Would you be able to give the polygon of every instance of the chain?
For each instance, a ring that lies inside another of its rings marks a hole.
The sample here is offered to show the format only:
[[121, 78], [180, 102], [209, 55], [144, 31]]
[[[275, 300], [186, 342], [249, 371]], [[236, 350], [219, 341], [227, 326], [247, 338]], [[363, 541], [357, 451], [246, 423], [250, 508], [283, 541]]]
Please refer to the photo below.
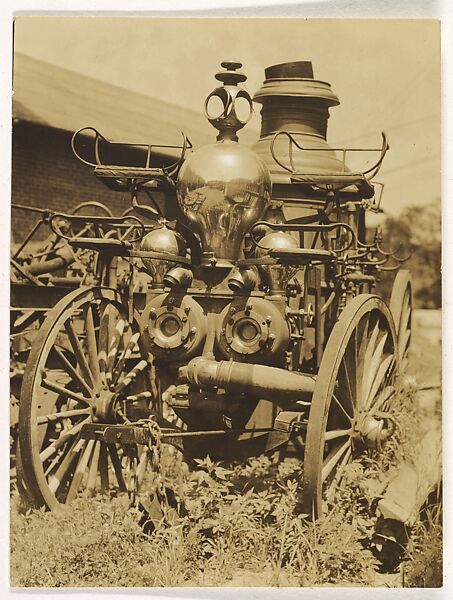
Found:
[[[127, 424], [132, 424], [136, 427], [147, 426], [149, 431], [148, 445], [147, 450], [149, 463], [154, 474], [153, 482], [149, 490], [151, 495], [154, 493], [158, 499], [164, 511], [168, 506], [168, 502], [165, 483], [165, 478], [162, 461], [162, 430], [154, 418], [142, 419], [132, 423], [126, 418]], [[125, 452], [129, 460], [129, 477], [126, 483], [130, 506], [136, 506], [140, 483], [137, 476], [137, 470], [139, 463], [139, 458], [136, 445]]]

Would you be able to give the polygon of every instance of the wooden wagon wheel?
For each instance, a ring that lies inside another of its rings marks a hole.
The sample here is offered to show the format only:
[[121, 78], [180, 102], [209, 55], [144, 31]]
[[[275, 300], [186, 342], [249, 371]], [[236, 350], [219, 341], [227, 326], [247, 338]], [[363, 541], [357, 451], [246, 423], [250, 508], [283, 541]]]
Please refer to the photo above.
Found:
[[22, 385], [19, 414], [19, 436], [21, 468], [28, 494], [34, 504], [52, 509], [63, 503], [69, 502], [81, 492], [91, 495], [98, 489], [108, 491], [112, 485], [125, 492], [128, 487], [128, 480], [141, 479], [146, 469], [147, 455], [145, 448], [138, 448], [138, 455], [133, 455], [120, 446], [95, 440], [82, 440], [78, 435], [84, 423], [97, 422], [119, 423], [143, 416], [139, 409], [149, 405], [151, 395], [147, 379], [150, 364], [140, 354], [138, 325], [136, 319], [129, 323], [127, 309], [116, 289], [98, 288], [79, 288], [61, 300], [48, 314], [31, 349]]
[[379, 449], [384, 440], [393, 431], [393, 422], [387, 412], [394, 393], [393, 383], [398, 367], [395, 330], [391, 314], [385, 303], [377, 296], [362, 294], [352, 299], [341, 314], [330, 335], [322, 359], [312, 399], [307, 427], [304, 457], [303, 492], [303, 512], [317, 516], [322, 515], [323, 495], [329, 490], [331, 495], [341, 476], [341, 470], [353, 457], [370, 449]]
[[393, 286], [389, 305], [395, 324], [397, 336], [397, 344], [400, 366], [403, 372], [407, 364], [410, 347], [412, 327], [412, 288], [410, 270], [400, 270], [396, 275]]

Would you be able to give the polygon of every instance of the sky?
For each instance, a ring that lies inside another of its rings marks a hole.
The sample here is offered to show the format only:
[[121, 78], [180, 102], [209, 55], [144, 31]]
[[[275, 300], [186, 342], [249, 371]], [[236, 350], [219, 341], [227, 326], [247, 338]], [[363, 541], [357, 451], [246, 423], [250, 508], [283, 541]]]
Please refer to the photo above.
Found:
[[[332, 146], [380, 147], [380, 133], [383, 129], [389, 137], [390, 151], [376, 180], [384, 183], [383, 208], [392, 215], [411, 205], [422, 205], [440, 198], [440, 27], [436, 20], [340, 20], [197, 18], [87, 17], [28, 16], [15, 18], [14, 50], [128, 89], [202, 111], [205, 98], [215, 85], [214, 76], [222, 60], [233, 59], [241, 61], [248, 79], [246, 85], [252, 94], [262, 85], [265, 68], [273, 64], [296, 60], [312, 60], [315, 78], [330, 82], [342, 103], [331, 110], [328, 139]], [[259, 106], [249, 127], [259, 129]], [[362, 166], [357, 156], [350, 166], [355, 169]]]

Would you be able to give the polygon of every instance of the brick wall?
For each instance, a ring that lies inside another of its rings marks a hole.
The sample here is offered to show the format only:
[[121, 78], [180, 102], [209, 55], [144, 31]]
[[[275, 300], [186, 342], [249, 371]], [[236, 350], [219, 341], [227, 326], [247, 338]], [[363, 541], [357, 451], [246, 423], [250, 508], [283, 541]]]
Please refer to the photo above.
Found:
[[[25, 122], [14, 123], [13, 132], [12, 180], [12, 202], [67, 212], [80, 203], [88, 200], [101, 202], [110, 208], [114, 215], [119, 215], [131, 205], [129, 195], [110, 190], [94, 177], [89, 166], [82, 164], [74, 157], [70, 145], [71, 133]], [[11, 209], [12, 243], [17, 243], [21, 241], [39, 217], [33, 213]], [[48, 236], [48, 229], [44, 228], [41, 238]]]

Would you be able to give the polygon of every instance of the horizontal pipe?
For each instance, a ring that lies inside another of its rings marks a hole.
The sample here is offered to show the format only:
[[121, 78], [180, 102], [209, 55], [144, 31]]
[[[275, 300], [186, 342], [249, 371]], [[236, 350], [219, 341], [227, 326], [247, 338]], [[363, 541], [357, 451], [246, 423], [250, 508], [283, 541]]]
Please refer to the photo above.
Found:
[[217, 361], [208, 359], [204, 357], [196, 357], [190, 361], [188, 365], [179, 369], [179, 376], [182, 381], [202, 387], [218, 387], [228, 393], [240, 394], [245, 393], [265, 399], [280, 401], [297, 401], [302, 399], [311, 398], [314, 388], [315, 380], [309, 376], [279, 368], [262, 365], [242, 363], [231, 361]]
[[71, 248], [65, 246], [55, 253], [55, 257], [46, 261], [36, 261], [26, 266], [28, 272], [34, 276], [53, 272], [65, 268], [74, 262], [75, 258]]

